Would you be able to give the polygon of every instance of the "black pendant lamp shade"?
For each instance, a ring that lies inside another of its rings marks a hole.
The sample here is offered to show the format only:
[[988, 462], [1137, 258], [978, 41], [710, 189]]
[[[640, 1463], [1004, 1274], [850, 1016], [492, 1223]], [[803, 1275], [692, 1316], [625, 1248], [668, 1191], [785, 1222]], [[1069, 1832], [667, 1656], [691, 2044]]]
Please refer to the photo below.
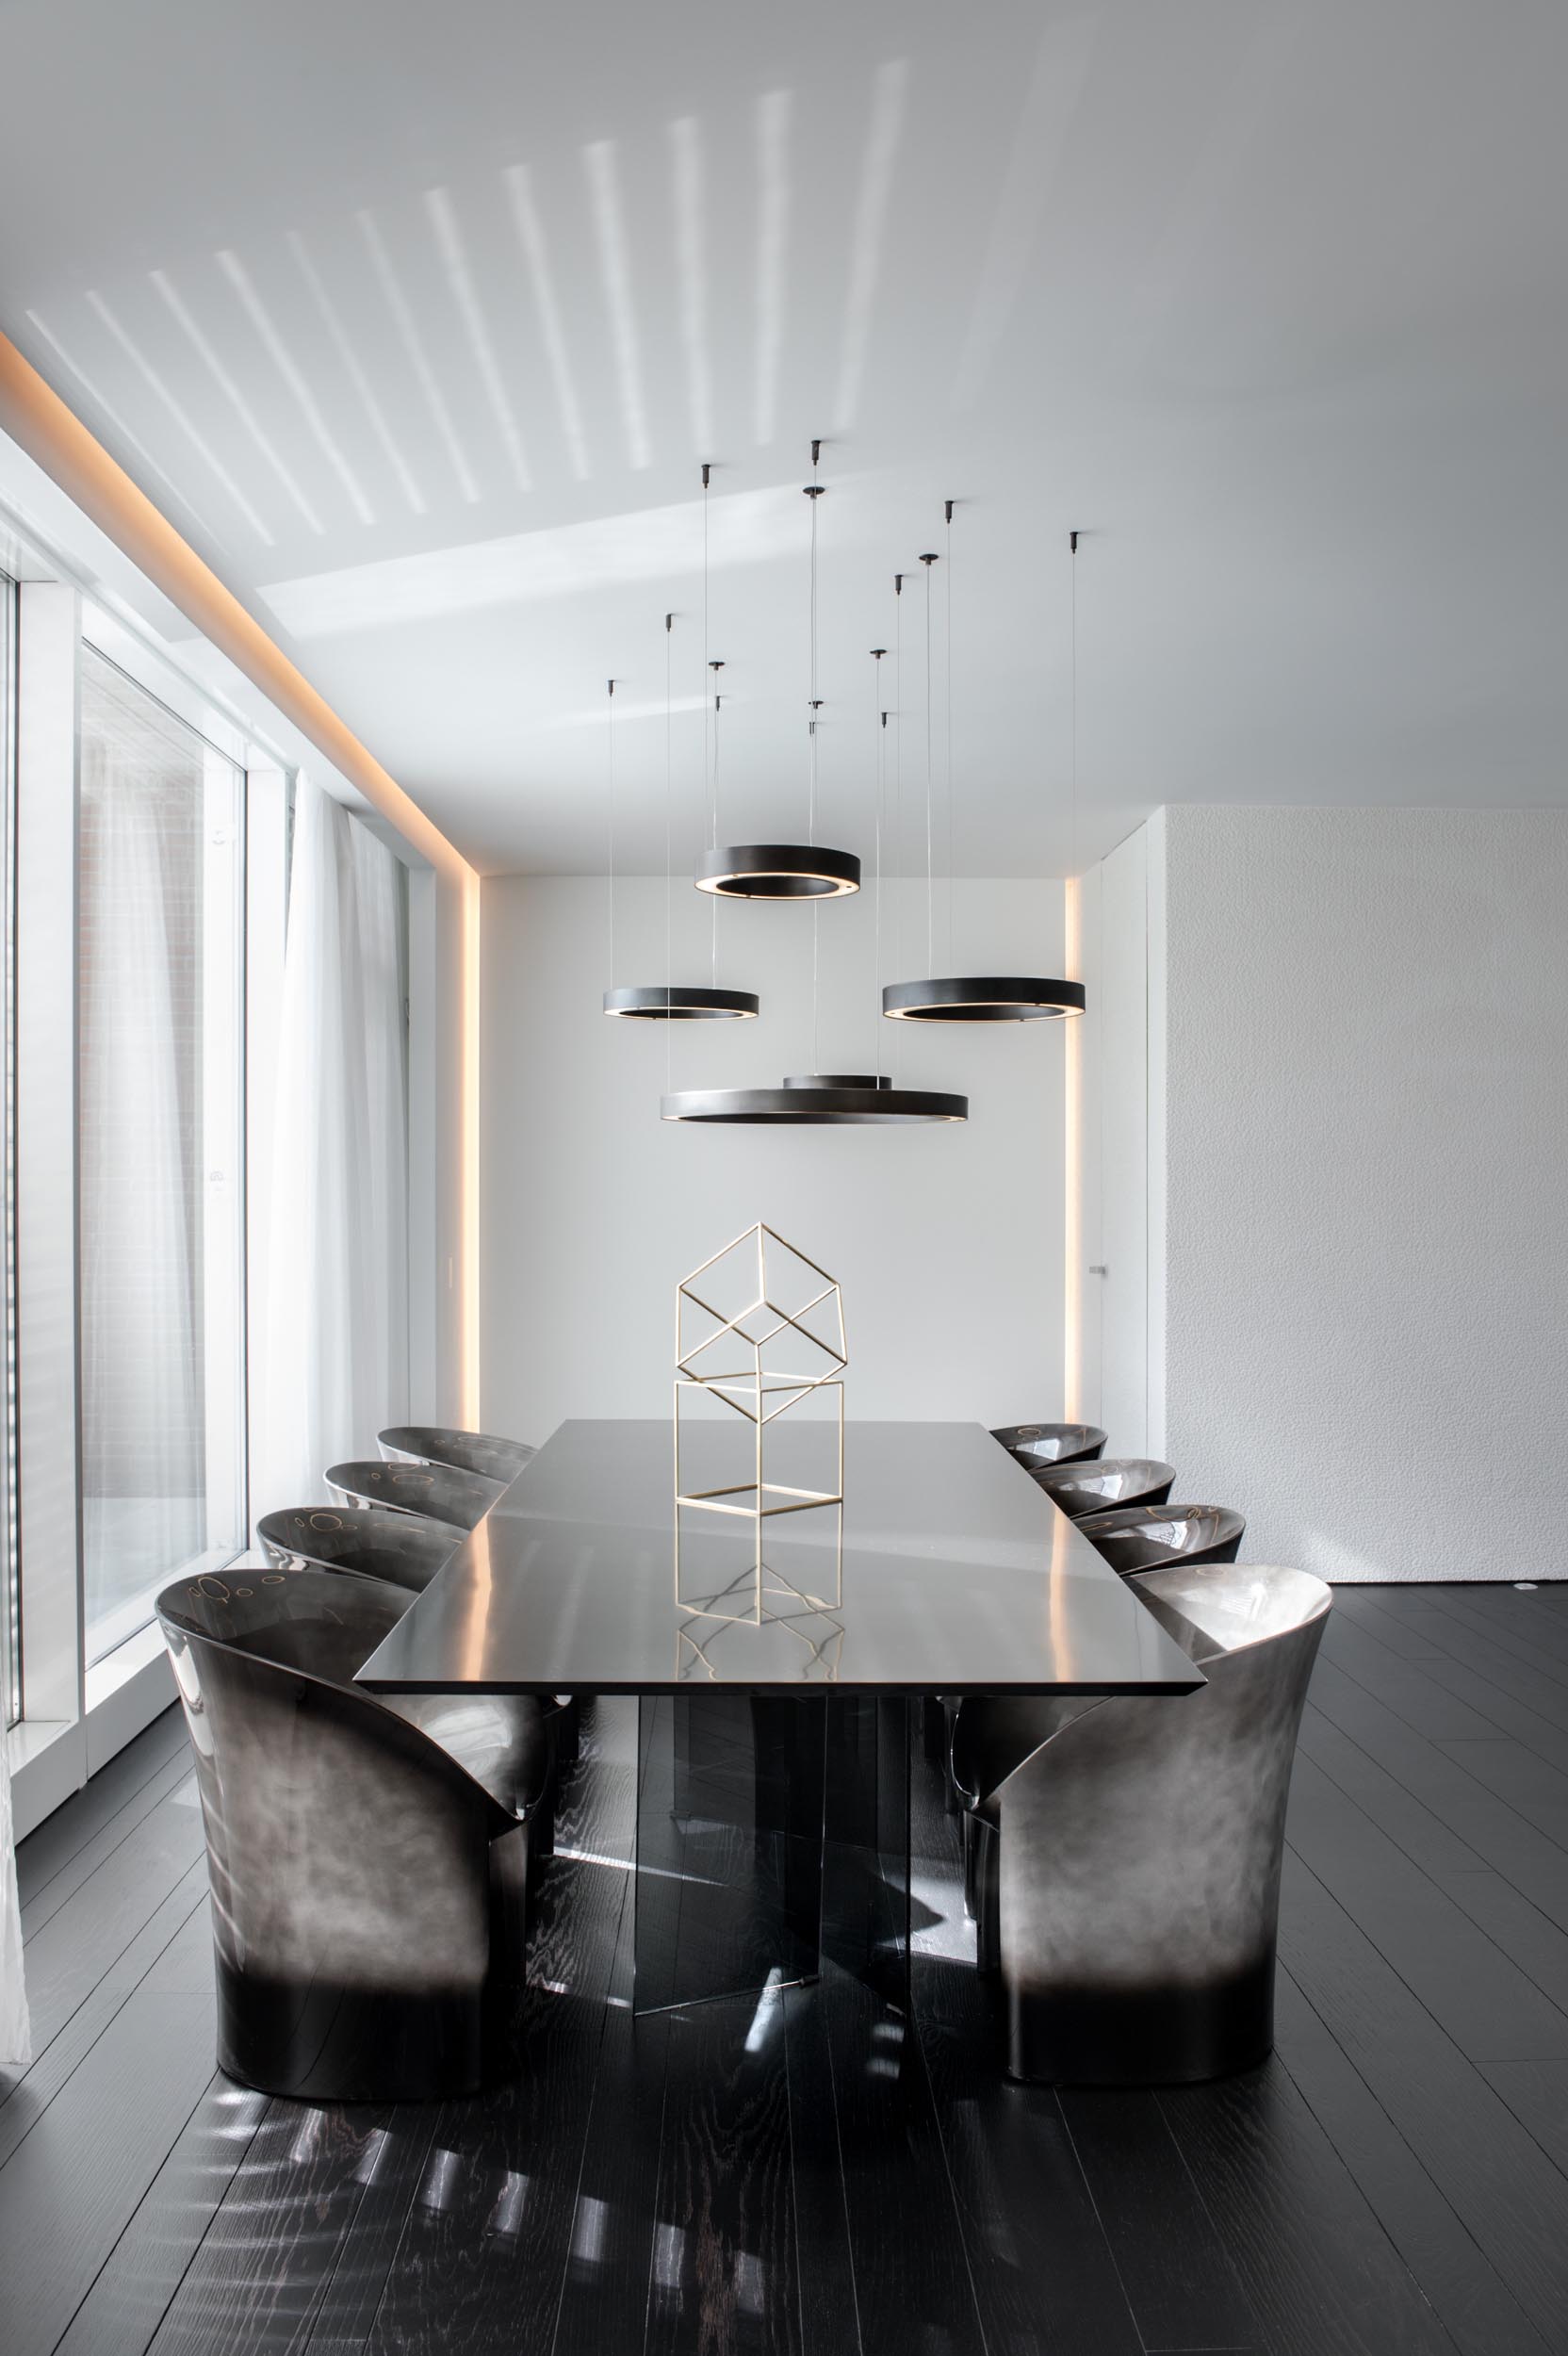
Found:
[[[1085, 1012], [1086, 991], [1081, 982], [1031, 975], [967, 974], [925, 977], [885, 985], [881, 996], [883, 1017], [893, 1021], [953, 1023], [1019, 1023], [1070, 1019]], [[932, 829], [932, 709], [931, 568], [939, 561], [934, 550], [920, 558], [926, 573], [925, 633], [927, 911], [928, 957], [935, 935], [933, 878], [930, 862]], [[952, 725], [953, 689], [951, 557], [954, 500], [944, 501], [947, 534], [947, 649], [949, 893], [954, 893]], [[1073, 711], [1076, 715], [1076, 663], [1073, 657]], [[1074, 731], [1074, 813], [1076, 809], [1076, 736]], [[1070, 537], [1075, 553], [1077, 534]]]
[[757, 994], [736, 990], [703, 986], [658, 986], [614, 988], [604, 992], [603, 1010], [607, 1016], [638, 1021], [715, 1021], [755, 1018], [760, 1010]]
[[888, 1075], [856, 1074], [789, 1075], [779, 1088], [692, 1090], [663, 1096], [661, 1118], [669, 1121], [745, 1125], [874, 1125], [893, 1126], [961, 1122], [968, 1119], [968, 1098], [945, 1092], [895, 1088]]
[[[693, 879], [697, 890], [718, 897], [777, 902], [815, 902], [857, 893], [860, 888], [860, 860], [856, 855], [810, 843], [715, 843], [696, 859]], [[810, 504], [810, 598], [808, 727], [810, 834], [815, 835], [817, 811], [817, 718], [822, 703], [817, 692], [818, 504], [826, 488], [816, 477], [822, 441], [811, 441], [812, 481], [803, 490]]]
[[[612, 987], [603, 992], [602, 1010], [607, 1017], [637, 1022], [705, 1022], [750, 1019], [760, 1015], [760, 997], [748, 991], [717, 986], [716, 979], [709, 985], [675, 985], [671, 979], [661, 984]], [[666, 956], [668, 959], [670, 936], [669, 908], [673, 880], [669, 859], [672, 808], [671, 733], [673, 708], [671, 649], [674, 613], [664, 616], [666, 657], [665, 701]], [[611, 965], [613, 972], [614, 926], [614, 807], [613, 679], [607, 682], [610, 814]], [[717, 953], [715, 933], [713, 962], [716, 975]], [[709, 469], [704, 467], [705, 491]]]
[[860, 890], [860, 861], [857, 855], [815, 844], [755, 843], [714, 847], [698, 857], [694, 878], [696, 890], [719, 896], [768, 901], [818, 900], [851, 894]]
[[887, 985], [882, 991], [882, 1012], [887, 1019], [939, 1023], [1021, 1022], [1070, 1018], [1085, 1011], [1086, 995], [1084, 984], [1067, 980], [1029, 976], [963, 976], [923, 979]]

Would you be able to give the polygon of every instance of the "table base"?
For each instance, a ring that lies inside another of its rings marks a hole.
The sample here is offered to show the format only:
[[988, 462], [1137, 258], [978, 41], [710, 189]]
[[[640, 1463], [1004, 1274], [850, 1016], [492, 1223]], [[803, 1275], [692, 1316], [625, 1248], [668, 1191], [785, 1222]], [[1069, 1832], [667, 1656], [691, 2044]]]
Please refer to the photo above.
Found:
[[639, 1711], [634, 2010], [643, 2014], [814, 1979], [825, 1955], [901, 2008], [906, 2003], [909, 1939], [909, 1780], [911, 1706], [906, 1697], [817, 1693], [798, 1697], [700, 1691], [642, 1697]]

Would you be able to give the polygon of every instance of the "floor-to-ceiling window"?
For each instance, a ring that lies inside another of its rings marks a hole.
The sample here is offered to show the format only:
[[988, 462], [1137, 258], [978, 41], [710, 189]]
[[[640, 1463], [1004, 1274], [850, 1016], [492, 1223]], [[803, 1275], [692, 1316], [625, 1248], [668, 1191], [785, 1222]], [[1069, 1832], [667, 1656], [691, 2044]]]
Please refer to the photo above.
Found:
[[84, 1641], [90, 1665], [146, 1625], [157, 1589], [180, 1572], [227, 1562], [244, 1545], [242, 996], [243, 771], [90, 646], [83, 647], [80, 697], [78, 1120]]

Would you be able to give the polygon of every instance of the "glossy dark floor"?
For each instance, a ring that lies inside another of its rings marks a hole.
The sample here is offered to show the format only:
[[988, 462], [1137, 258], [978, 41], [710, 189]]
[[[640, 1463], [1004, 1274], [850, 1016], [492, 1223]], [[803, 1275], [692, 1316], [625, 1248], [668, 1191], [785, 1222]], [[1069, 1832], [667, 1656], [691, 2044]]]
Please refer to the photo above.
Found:
[[[796, 2349], [808, 2356], [1017, 2356], [1252, 2349], [1291, 2356], [1543, 2355], [1568, 2347], [1568, 1586], [1553, 1590], [1342, 1589], [1313, 1688], [1294, 1792], [1277, 2057], [1245, 2080], [1163, 2096], [1021, 2089], [1002, 2080], [985, 2007], [952, 1922], [930, 1922], [917, 1967], [914, 2035], [847, 1981], [635, 2022], [626, 2007], [634, 1704], [601, 1702], [562, 1833], [540, 1928], [528, 2073], [490, 2098], [444, 2108], [323, 2112], [252, 2096], [216, 2078], [201, 1835], [178, 1719], [169, 1715], [25, 1845], [21, 1857], [40, 2060], [0, 2106], [0, 2336], [8, 2356], [222, 2356], [237, 2350], [534, 2352]], [[919, 1804], [917, 1889], [926, 1916], [951, 1915], [956, 1896], [950, 1826], [927, 1788]]]

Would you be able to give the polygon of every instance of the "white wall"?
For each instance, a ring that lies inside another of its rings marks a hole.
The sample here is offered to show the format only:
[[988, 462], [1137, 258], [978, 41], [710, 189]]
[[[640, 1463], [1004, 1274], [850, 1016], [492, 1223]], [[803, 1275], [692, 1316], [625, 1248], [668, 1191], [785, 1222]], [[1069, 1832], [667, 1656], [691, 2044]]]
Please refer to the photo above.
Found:
[[1248, 1554], [1349, 1579], [1543, 1578], [1568, 1575], [1560, 1494], [1568, 1379], [1568, 1257], [1561, 1245], [1568, 1108], [1568, 816], [1561, 812], [1169, 808], [1150, 832], [1151, 1183], [1165, 1267], [1152, 1284], [1150, 1394], [1165, 1390], [1164, 1424], [1151, 1417], [1150, 1448], [1178, 1465], [1178, 1494], [1237, 1504], [1249, 1513]]
[[[503, 878], [483, 887], [482, 1414], [490, 1429], [542, 1440], [564, 1415], [669, 1414], [675, 1288], [679, 1277], [759, 1217], [826, 1267], [843, 1285], [850, 1359], [846, 1399], [850, 1415], [1015, 1420], [1059, 1413], [1062, 1360], [1063, 1066], [1059, 1025], [908, 1026], [874, 1015], [874, 895], [820, 911], [821, 1032], [813, 1056], [810, 997], [812, 914], [801, 907], [723, 908], [719, 980], [760, 991], [763, 1015], [755, 1023], [674, 1026], [609, 1022], [599, 1010], [607, 975], [606, 887], [602, 880]], [[864, 1070], [878, 1047], [901, 1082], [956, 1088], [972, 1099], [968, 1125], [888, 1131], [682, 1128], [658, 1119], [668, 1057], [675, 1086], [775, 1084], [787, 1072]], [[1059, 883], [960, 883], [956, 950], [969, 970], [1059, 972], [1063, 897]], [[617, 983], [664, 979], [663, 884], [640, 878], [617, 887]], [[884, 977], [928, 972], [923, 892], [890, 886], [884, 920]], [[689, 885], [676, 885], [676, 980], [708, 978], [708, 910]], [[945, 908], [938, 909], [937, 971], [949, 971]]]
[[1087, 998], [1083, 1024], [1081, 1138], [1083, 1186], [1080, 1357], [1083, 1415], [1108, 1431], [1111, 1452], [1134, 1456], [1147, 1453], [1151, 1421], [1149, 1322], [1150, 1294], [1148, 894], [1150, 829], [1141, 827], [1080, 880], [1080, 966]]

